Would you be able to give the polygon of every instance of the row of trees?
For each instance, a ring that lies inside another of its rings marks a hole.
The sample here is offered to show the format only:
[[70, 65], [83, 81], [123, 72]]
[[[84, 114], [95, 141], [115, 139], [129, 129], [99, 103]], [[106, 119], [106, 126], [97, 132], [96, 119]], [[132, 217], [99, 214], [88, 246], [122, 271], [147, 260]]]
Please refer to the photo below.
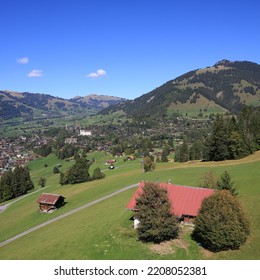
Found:
[[27, 193], [30, 190], [34, 189], [34, 185], [30, 177], [29, 168], [25, 167], [18, 166], [13, 169], [15, 170], [10, 170], [4, 173], [1, 178], [0, 183], [0, 202], [6, 201], [10, 199], [15, 198], [22, 195]]
[[175, 156], [175, 161], [181, 162], [185, 162], [189, 160], [195, 160], [202, 159], [208, 161], [217, 161], [242, 158], [260, 149], [260, 108], [255, 108], [251, 106], [245, 106], [238, 117], [225, 117], [222, 115], [217, 115], [210, 133], [204, 140], [198, 140], [189, 145], [187, 140], [185, 137], [182, 144], [176, 147]]

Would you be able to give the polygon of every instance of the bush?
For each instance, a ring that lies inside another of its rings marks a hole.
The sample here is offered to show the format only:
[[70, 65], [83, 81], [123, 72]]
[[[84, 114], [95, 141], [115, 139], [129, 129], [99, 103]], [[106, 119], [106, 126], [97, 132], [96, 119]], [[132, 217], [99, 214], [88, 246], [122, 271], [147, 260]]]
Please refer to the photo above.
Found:
[[249, 221], [238, 199], [227, 190], [221, 190], [223, 191], [218, 191], [213, 195], [204, 200], [198, 215], [195, 221], [195, 227], [192, 235], [195, 240], [201, 243], [203, 247], [214, 252], [232, 249], [237, 249], [246, 242], [246, 239], [249, 234]]
[[96, 180], [105, 178], [105, 174], [103, 173], [102, 172], [100, 168], [98, 167], [96, 168], [95, 168], [94, 172], [93, 170], [92, 180]]

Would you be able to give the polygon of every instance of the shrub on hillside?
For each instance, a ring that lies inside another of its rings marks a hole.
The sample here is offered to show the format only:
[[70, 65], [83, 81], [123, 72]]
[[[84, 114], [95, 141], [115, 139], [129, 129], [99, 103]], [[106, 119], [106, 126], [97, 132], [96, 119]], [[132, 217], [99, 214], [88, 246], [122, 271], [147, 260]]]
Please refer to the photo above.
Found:
[[249, 225], [249, 221], [238, 199], [227, 190], [221, 190], [223, 191], [218, 191], [213, 195], [204, 200], [198, 215], [195, 221], [195, 227], [192, 235], [195, 240], [201, 243], [203, 247], [214, 252], [232, 249], [237, 249], [246, 242], [247, 237], [250, 232]]

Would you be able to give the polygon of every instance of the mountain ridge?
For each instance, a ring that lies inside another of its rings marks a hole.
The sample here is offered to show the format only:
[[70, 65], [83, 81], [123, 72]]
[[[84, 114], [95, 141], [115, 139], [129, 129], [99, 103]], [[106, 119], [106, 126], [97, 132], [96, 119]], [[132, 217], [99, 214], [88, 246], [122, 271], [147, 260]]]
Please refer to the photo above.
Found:
[[104, 95], [89, 95], [89, 99], [87, 96], [68, 99], [57, 97], [47, 94], [41, 93], [19, 92], [7, 90], [0, 90], [0, 119], [5, 120], [16, 118], [20, 118], [31, 119], [41, 117], [65, 117], [63, 116], [82, 114], [88, 115], [97, 113], [100, 110], [105, 108], [111, 104], [115, 104], [118, 102], [122, 102], [127, 99], [116, 97], [112, 97]]
[[[260, 65], [256, 63], [248, 61], [231, 61], [224, 59], [211, 66], [190, 71], [180, 76], [165, 83], [151, 91], [133, 100], [104, 109], [101, 113], [106, 114], [117, 111], [123, 111], [130, 117], [138, 118], [156, 116], [164, 116], [173, 113], [184, 113], [188, 114], [197, 105], [197, 109], [196, 114], [204, 112], [208, 113], [209, 108], [214, 108], [213, 112], [217, 112], [222, 110], [222, 112], [228, 111], [232, 113], [237, 113], [243, 104], [260, 106]], [[202, 98], [205, 104], [199, 108]]]

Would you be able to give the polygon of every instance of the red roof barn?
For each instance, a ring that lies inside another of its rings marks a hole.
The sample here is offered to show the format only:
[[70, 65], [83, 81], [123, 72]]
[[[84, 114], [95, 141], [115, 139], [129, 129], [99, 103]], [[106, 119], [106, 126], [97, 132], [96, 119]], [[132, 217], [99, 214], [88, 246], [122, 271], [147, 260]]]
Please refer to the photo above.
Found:
[[[182, 221], [187, 222], [193, 222], [194, 217], [196, 217], [201, 206], [203, 200], [214, 193], [214, 189], [201, 188], [182, 186], [172, 184], [160, 183], [160, 187], [167, 189], [168, 194], [172, 207], [172, 213]], [[127, 209], [128, 208], [132, 210], [136, 210], [136, 198], [142, 193], [142, 189], [145, 183], [142, 182], [127, 205]]]
[[39, 209], [44, 212], [48, 212], [52, 210], [55, 210], [59, 208], [64, 205], [64, 201], [65, 199], [62, 195], [44, 193], [38, 198], [37, 203], [39, 203]]

